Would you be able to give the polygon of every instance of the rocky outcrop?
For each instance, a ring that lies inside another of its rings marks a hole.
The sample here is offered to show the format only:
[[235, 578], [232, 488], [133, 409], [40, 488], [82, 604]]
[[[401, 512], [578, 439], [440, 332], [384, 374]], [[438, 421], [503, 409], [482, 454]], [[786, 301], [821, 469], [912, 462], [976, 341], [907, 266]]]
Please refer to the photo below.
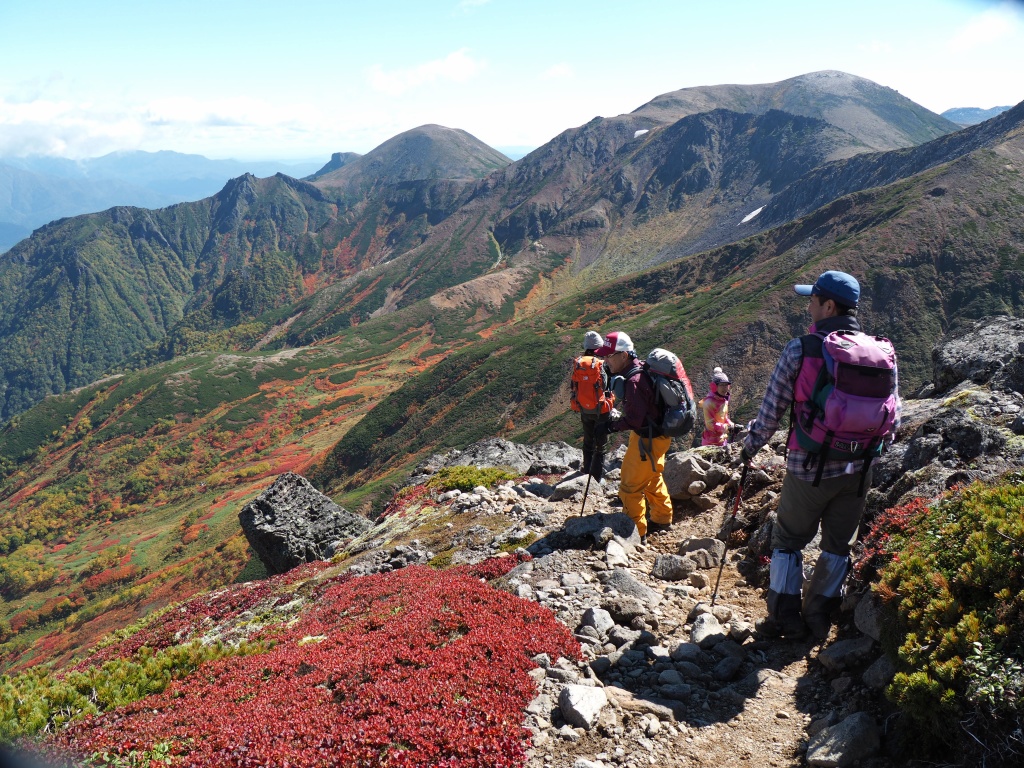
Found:
[[1024, 429], [1024, 320], [1007, 317], [988, 318], [941, 341], [933, 350], [933, 381], [914, 397], [904, 399], [902, 421], [896, 444], [875, 464], [875, 488], [869, 493], [869, 512], [876, 512], [919, 496], [933, 498], [955, 485], [999, 476], [1024, 464], [1024, 442], [1017, 437]]
[[501, 467], [510, 468], [523, 475], [550, 474], [562, 474], [579, 468], [582, 462], [582, 451], [563, 442], [554, 442], [531, 445], [514, 443], [500, 438], [491, 438], [473, 444], [463, 450], [452, 450], [445, 454], [435, 454], [419, 465], [411, 482], [416, 483], [421, 476], [430, 476], [443, 467], [460, 466]]
[[966, 382], [981, 384], [991, 383], [993, 389], [1022, 392], [1024, 388], [1024, 320], [1010, 317], [996, 317], [981, 320], [948, 337], [935, 347], [932, 354], [933, 366], [932, 388], [924, 392], [934, 397]]
[[266, 491], [242, 509], [238, 520], [251, 547], [271, 574], [283, 573], [301, 564], [329, 557], [341, 544], [367, 531], [372, 526], [369, 521], [340, 507], [329, 498], [318, 491], [302, 476], [292, 473], [286, 473], [278, 478]]

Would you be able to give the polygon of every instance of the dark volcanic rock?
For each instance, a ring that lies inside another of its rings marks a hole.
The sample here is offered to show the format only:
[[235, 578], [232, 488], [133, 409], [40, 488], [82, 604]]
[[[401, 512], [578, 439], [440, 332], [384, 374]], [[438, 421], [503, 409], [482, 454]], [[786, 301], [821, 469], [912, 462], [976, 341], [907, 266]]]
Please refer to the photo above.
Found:
[[340, 507], [329, 498], [318, 491], [302, 476], [292, 473], [286, 473], [278, 478], [269, 488], [240, 512], [239, 521], [250, 545], [271, 574], [283, 573], [301, 564], [324, 558], [336, 542], [353, 538], [369, 529], [372, 524], [367, 520]]
[[919, 469], [935, 460], [958, 460], [969, 461], [984, 453], [998, 453], [1006, 443], [1006, 438], [999, 430], [972, 418], [968, 413], [959, 409], [949, 409], [930, 419], [921, 426], [910, 441], [903, 459], [903, 470]]
[[935, 393], [943, 393], [965, 381], [981, 384], [991, 382], [994, 388], [1021, 391], [1024, 387], [1024, 320], [1010, 317], [996, 317], [980, 320], [972, 326], [949, 337], [934, 348], [932, 355]]

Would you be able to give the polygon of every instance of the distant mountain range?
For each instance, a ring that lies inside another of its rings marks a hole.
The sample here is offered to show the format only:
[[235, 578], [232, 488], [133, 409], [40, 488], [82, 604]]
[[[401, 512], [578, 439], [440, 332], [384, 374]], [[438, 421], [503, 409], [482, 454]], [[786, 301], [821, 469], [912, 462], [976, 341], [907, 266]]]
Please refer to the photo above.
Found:
[[[695, 88], [662, 95], [630, 114], [596, 120], [568, 130], [515, 163], [462, 130], [428, 124], [396, 136], [365, 155], [338, 153], [306, 183], [281, 174], [264, 180], [245, 174], [211, 197], [158, 210], [121, 207], [53, 223], [21, 243], [0, 264], [0, 383], [0, 416], [11, 417], [47, 394], [84, 384], [142, 354], [151, 362], [234, 338], [260, 316], [292, 306], [287, 342], [300, 345], [429, 298], [441, 291], [501, 267], [525, 269], [535, 276], [565, 262], [580, 286], [718, 246], [791, 219], [838, 196], [872, 185], [873, 176], [855, 172], [839, 184], [817, 182], [814, 173], [831, 161], [851, 162], [878, 145], [904, 147], [951, 132], [957, 127], [886, 88], [846, 73], [822, 72], [768, 85]], [[137, 179], [155, 179], [180, 159], [160, 155], [106, 158], [105, 164]], [[944, 149], [915, 163], [918, 171], [951, 156]]]
[[268, 161], [246, 162], [231, 160], [211, 160], [201, 156], [168, 151], [152, 152], [131, 151], [113, 153], [100, 157], [76, 161], [63, 158], [36, 156], [20, 158], [0, 158], [0, 251], [5, 250], [36, 228], [54, 219], [102, 210], [117, 205], [130, 205], [154, 208], [207, 197], [219, 191], [228, 180], [245, 173], [268, 176], [281, 172], [300, 178], [317, 168], [313, 163], [289, 163]]
[[1012, 104], [1008, 106], [998, 106], [987, 109], [973, 108], [955, 108], [947, 110], [941, 114], [942, 116], [962, 126], [974, 125], [992, 118], [1012, 108]]

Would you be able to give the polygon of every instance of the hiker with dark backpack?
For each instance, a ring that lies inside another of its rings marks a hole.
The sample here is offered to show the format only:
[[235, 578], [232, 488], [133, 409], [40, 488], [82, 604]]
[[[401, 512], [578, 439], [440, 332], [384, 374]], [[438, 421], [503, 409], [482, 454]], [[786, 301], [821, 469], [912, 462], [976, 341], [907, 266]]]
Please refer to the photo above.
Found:
[[594, 331], [589, 331], [585, 334], [583, 355], [574, 359], [570, 384], [571, 408], [580, 414], [583, 430], [583, 455], [582, 472], [588, 474], [600, 483], [603, 476], [607, 431], [597, 431], [597, 425], [608, 421], [612, 414], [615, 399], [610, 390], [610, 376], [603, 360], [595, 355], [595, 351], [605, 343], [601, 335]]
[[[760, 635], [800, 639], [810, 630], [816, 640], [825, 641], [831, 628], [831, 614], [841, 603], [851, 547], [855, 543], [871, 482], [871, 463], [893, 439], [900, 419], [896, 357], [890, 341], [862, 333], [855, 314], [861, 292], [857, 279], [843, 272], [827, 271], [812, 285], [795, 285], [796, 294], [809, 297], [809, 311], [813, 322], [807, 335], [789, 341], [770, 378], [766, 394], [743, 445], [742, 456], [746, 465], [767, 442], [786, 413], [790, 413], [787, 468], [773, 529], [767, 618], [756, 623]], [[803, 579], [802, 551], [821, 527], [821, 553], [806, 584]]]
[[[673, 512], [671, 500], [663, 476], [666, 456], [673, 436], [680, 436], [692, 429], [695, 412], [692, 390], [684, 369], [676, 356], [662, 349], [654, 349], [645, 361], [639, 362], [629, 335], [614, 331], [606, 337], [604, 345], [594, 354], [605, 359], [613, 376], [621, 376], [623, 380], [622, 415], [598, 426], [599, 431], [616, 432], [630, 430], [629, 444], [621, 466], [619, 496], [628, 515], [635, 523], [642, 541], [646, 542], [648, 533], [667, 530], [672, 522]], [[651, 524], [646, 523], [649, 509]]]

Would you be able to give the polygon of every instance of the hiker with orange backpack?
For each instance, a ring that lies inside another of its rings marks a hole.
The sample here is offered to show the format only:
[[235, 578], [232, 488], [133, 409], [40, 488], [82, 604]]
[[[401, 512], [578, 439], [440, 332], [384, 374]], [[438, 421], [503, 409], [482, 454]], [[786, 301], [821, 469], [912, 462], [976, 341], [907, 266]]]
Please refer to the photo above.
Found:
[[[630, 430], [629, 444], [621, 466], [619, 496], [628, 515], [634, 522], [642, 541], [646, 543], [648, 532], [666, 531], [672, 523], [673, 511], [671, 500], [663, 476], [665, 461], [672, 437], [684, 434], [692, 428], [695, 410], [690, 384], [678, 358], [665, 350], [655, 348], [645, 361], [638, 360], [631, 338], [621, 331], [607, 334], [604, 345], [594, 353], [605, 359], [613, 377], [622, 376], [624, 382], [622, 415], [599, 425], [597, 430], [612, 432]], [[651, 523], [646, 523], [649, 510]]]
[[[811, 285], [794, 285], [796, 294], [809, 297], [808, 309], [813, 322], [807, 335], [789, 341], [770, 378], [765, 397], [744, 441], [742, 456], [746, 465], [767, 442], [788, 412], [790, 416], [787, 468], [772, 534], [769, 590], [766, 594], [768, 617], [755, 623], [759, 635], [799, 640], [810, 631], [818, 641], [825, 641], [831, 627], [831, 613], [841, 603], [851, 548], [856, 539], [866, 504], [866, 491], [871, 485], [871, 463], [894, 438], [901, 416], [895, 353], [888, 339], [862, 334], [856, 315], [861, 290], [858, 281], [846, 272], [826, 271]], [[821, 527], [821, 551], [809, 579], [804, 584], [802, 552]]]
[[605, 423], [611, 418], [615, 399], [610, 390], [610, 376], [603, 360], [595, 355], [595, 351], [605, 343], [600, 334], [589, 330], [584, 337], [584, 353], [573, 361], [573, 370], [570, 384], [572, 409], [580, 414], [583, 430], [583, 455], [582, 472], [588, 474], [600, 483], [603, 476], [605, 451], [607, 442], [607, 431], [598, 429], [598, 424]]

